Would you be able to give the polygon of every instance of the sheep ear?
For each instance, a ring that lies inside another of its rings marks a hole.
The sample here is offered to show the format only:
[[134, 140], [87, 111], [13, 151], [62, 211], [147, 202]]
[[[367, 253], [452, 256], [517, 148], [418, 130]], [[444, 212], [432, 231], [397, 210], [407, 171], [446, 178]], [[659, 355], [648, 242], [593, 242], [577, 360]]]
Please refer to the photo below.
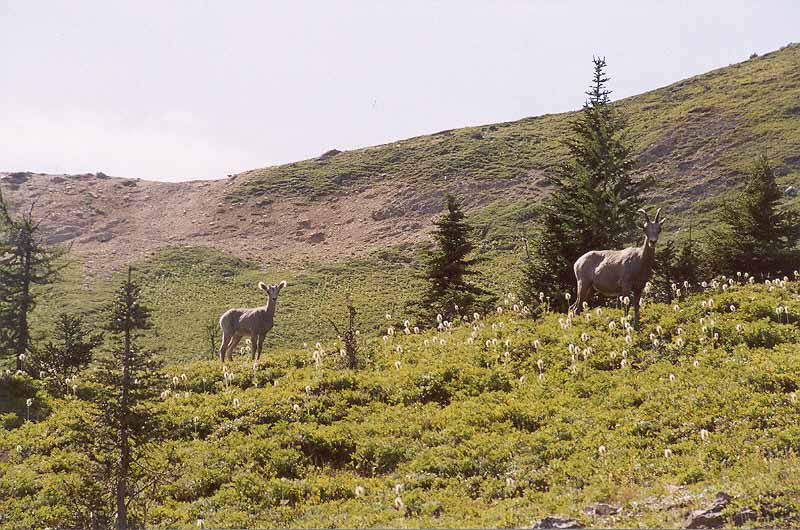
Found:
[[287, 286], [288, 284], [286, 280], [282, 280], [278, 286], [279, 289], [281, 289]]
[[268, 292], [268, 286], [262, 282], [259, 282], [258, 285], [259, 289], [260, 289], [263, 291]]
[[666, 217], [665, 217], [661, 219], [660, 218], [659, 223], [661, 225], [663, 225], [666, 219]]

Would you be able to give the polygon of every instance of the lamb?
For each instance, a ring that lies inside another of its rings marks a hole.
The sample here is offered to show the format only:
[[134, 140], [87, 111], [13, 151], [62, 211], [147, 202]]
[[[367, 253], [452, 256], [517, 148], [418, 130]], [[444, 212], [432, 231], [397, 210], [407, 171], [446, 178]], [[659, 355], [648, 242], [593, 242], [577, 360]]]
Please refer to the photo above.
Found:
[[[639, 310], [641, 294], [653, 271], [655, 248], [665, 219], [660, 218], [661, 209], [660, 207], [652, 221], [643, 209], [637, 210], [644, 215], [644, 223], [641, 227], [646, 235], [642, 246], [616, 250], [590, 251], [581, 256], [574, 264], [574, 270], [577, 282], [577, 299], [570, 309], [575, 314], [579, 313], [584, 303], [590, 299], [592, 292], [596, 291], [605, 296], [624, 296], [633, 305], [634, 311], [633, 327], [637, 326], [639, 319]], [[625, 317], [628, 317], [630, 303], [625, 303]]]
[[285, 280], [276, 285], [266, 285], [262, 282], [258, 282], [258, 287], [267, 294], [267, 302], [265, 306], [254, 308], [235, 308], [227, 310], [220, 318], [220, 327], [222, 331], [222, 343], [219, 351], [220, 359], [224, 364], [226, 355], [232, 361], [232, 353], [243, 336], [248, 335], [251, 339], [252, 357], [254, 361], [258, 360], [262, 351], [265, 334], [273, 328], [274, 322], [274, 317], [278, 295], [282, 288], [288, 284]]

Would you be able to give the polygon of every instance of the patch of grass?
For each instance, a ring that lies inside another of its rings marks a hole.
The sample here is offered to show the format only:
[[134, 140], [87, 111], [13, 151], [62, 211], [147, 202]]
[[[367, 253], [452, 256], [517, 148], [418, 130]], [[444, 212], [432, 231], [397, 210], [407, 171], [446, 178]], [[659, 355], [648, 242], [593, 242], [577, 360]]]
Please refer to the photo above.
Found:
[[[750, 508], [759, 515], [753, 525], [795, 526], [798, 522], [800, 423], [800, 361], [797, 356], [800, 284], [776, 282], [770, 285], [717, 285], [672, 305], [646, 304], [641, 328], [628, 339], [619, 324], [620, 310], [606, 308], [564, 323], [564, 314], [548, 314], [536, 321], [521, 317], [512, 298], [502, 302], [503, 312], [462, 321], [443, 332], [360, 337], [371, 361], [365, 370], [341, 369], [338, 339], [320, 340], [322, 344], [279, 348], [257, 367], [240, 357], [227, 367], [237, 375], [232, 381], [224, 379], [218, 361], [198, 361], [167, 367], [164, 398], [152, 404], [164, 416], [166, 438], [150, 450], [156, 464], [170, 458], [181, 479], [164, 485], [149, 499], [148, 526], [190, 528], [202, 517], [208, 527], [518, 527], [550, 514], [575, 517], [585, 525], [601, 527], [676, 526], [688, 509], [705, 506], [719, 489], [735, 496], [735, 509]], [[89, 405], [80, 396], [54, 400], [25, 377], [10, 376], [0, 387], [12, 383], [38, 404], [32, 422], [8, 421], [0, 433], [0, 519], [5, 527], [58, 526], [65, 514], [64, 485], [78, 479], [82, 459], [77, 428]], [[619, 505], [623, 512], [613, 517], [587, 517], [582, 508], [598, 501]], [[314, 349], [323, 352], [320, 365], [313, 360]], [[788, 307], [788, 314], [774, 311], [779, 305]]]

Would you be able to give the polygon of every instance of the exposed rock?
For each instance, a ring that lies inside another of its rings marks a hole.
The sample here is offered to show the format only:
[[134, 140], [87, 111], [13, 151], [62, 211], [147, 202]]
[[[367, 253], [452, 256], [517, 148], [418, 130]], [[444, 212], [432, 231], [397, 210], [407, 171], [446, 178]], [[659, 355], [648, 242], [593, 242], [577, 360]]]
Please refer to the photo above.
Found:
[[5, 178], [6, 181], [11, 184], [21, 184], [27, 181], [34, 174], [30, 172], [13, 172], [8, 174]]
[[79, 227], [72, 225], [66, 225], [58, 228], [48, 235], [47, 240], [47, 244], [57, 244], [72, 239], [81, 235], [81, 230]]
[[800, 155], [796, 155], [792, 156], [786, 157], [784, 159], [784, 163], [788, 166], [793, 167], [800, 166]]
[[332, 149], [328, 151], [327, 151], [318, 157], [317, 160], [322, 161], [327, 160], [341, 153], [342, 152], [336, 149]]
[[582, 525], [577, 521], [573, 519], [560, 517], [548, 516], [535, 523], [532, 528], [535, 529], [565, 529], [582, 528]]
[[604, 503], [596, 503], [585, 508], [584, 511], [586, 514], [594, 516], [603, 516], [614, 515], [620, 512], [621, 508], [619, 507]]
[[785, 195], [789, 196], [790, 197], [795, 197], [798, 193], [798, 189], [793, 186], [789, 186], [784, 190]]
[[359, 178], [355, 175], [349, 174], [340, 174], [338, 175], [334, 175], [330, 177], [332, 181], [338, 185], [341, 185]]
[[735, 525], [739, 526], [751, 521], [754, 521], [758, 519], [758, 513], [753, 510], [748, 508], [744, 508], [733, 515], [732, 519]]
[[714, 500], [708, 508], [692, 511], [687, 518], [685, 528], [691, 529], [704, 528], [721, 528], [726, 524], [727, 518], [722, 515], [723, 510], [728, 506], [732, 498], [731, 496], [723, 492], [719, 492]]
[[107, 242], [113, 239], [113, 235], [109, 232], [104, 232], [97, 234], [94, 239], [99, 242]]
[[325, 232], [316, 232], [312, 234], [305, 240], [311, 243], [317, 243], [322, 242], [325, 240], [326, 236]]
[[395, 206], [388, 206], [379, 210], [375, 211], [371, 214], [371, 218], [376, 221], [385, 220], [394, 217], [399, 217], [405, 214], [404, 210]]

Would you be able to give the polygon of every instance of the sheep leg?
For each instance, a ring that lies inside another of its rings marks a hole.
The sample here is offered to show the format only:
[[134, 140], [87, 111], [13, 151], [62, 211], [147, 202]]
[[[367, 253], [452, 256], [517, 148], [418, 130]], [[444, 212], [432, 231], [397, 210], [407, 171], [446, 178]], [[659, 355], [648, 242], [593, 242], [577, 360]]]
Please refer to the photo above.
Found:
[[641, 292], [633, 292], [633, 298], [632, 302], [634, 305], [634, 318], [633, 327], [638, 328]]
[[231, 338], [229, 334], [226, 334], [223, 330], [222, 338], [222, 342], [219, 350], [219, 354], [221, 362], [225, 363], [225, 355], [227, 351]]
[[592, 286], [589, 282], [582, 280], [578, 280], [577, 285], [577, 295], [575, 303], [571, 307], [568, 309], [576, 315], [579, 314], [583, 306], [583, 303], [588, 301], [591, 295]]
[[252, 333], [250, 337], [251, 355], [251, 360], [255, 360], [256, 358], [257, 346], [258, 336], [256, 333]]
[[241, 339], [241, 335], [236, 334], [232, 339], [227, 351], [228, 351], [228, 357], [232, 362], [233, 358], [233, 352], [238, 345]]
[[259, 360], [263, 349], [263, 345], [265, 337], [265, 334], [262, 334], [258, 335], [258, 340], [257, 351], [256, 360]]
[[251, 340], [253, 360], [256, 361], [260, 358], [260, 355], [264, 338], [264, 334], [252, 334]]

